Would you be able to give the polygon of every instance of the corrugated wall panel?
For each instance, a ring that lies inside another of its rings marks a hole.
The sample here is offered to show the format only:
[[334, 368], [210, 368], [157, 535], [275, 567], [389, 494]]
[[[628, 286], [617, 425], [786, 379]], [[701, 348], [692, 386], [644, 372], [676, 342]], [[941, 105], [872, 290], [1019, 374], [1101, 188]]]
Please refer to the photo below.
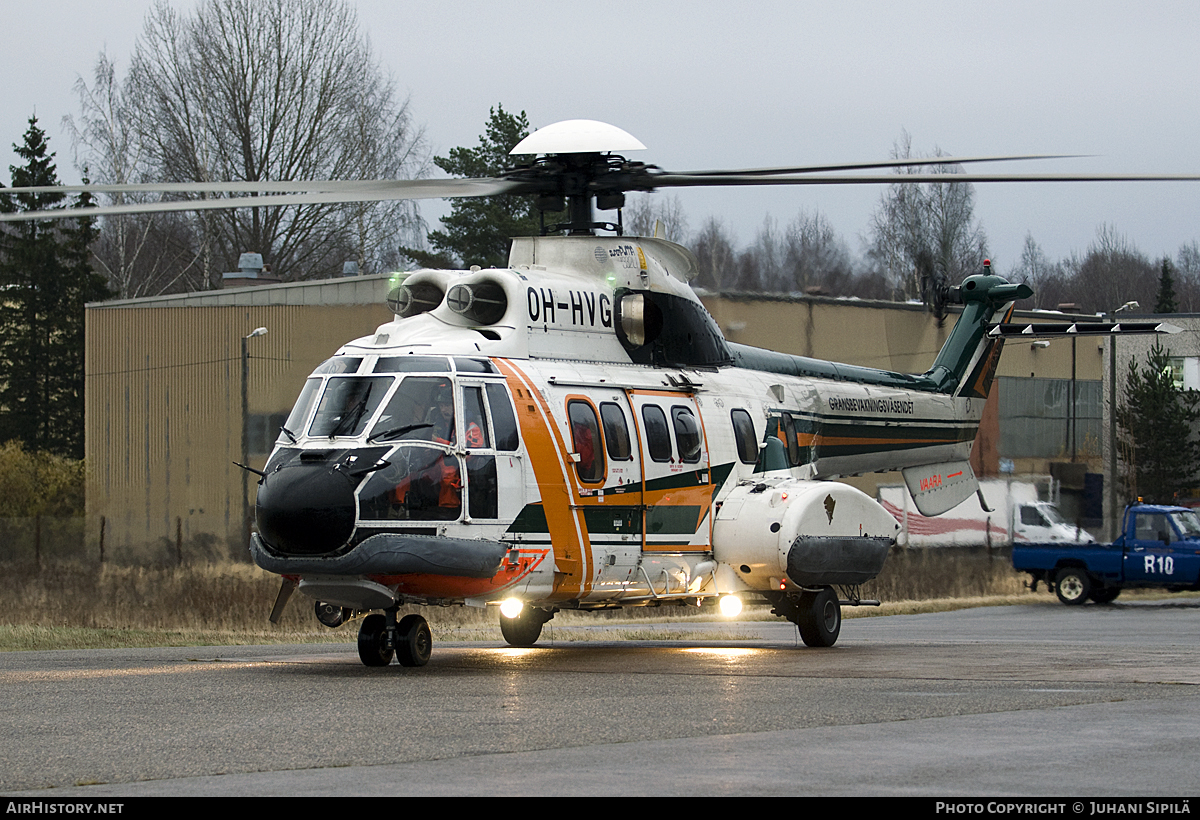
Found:
[[[90, 541], [98, 540], [100, 516], [104, 516], [106, 554], [115, 557], [171, 558], [178, 532], [192, 556], [225, 553], [226, 545], [240, 543], [242, 471], [231, 463], [241, 459], [241, 338], [257, 327], [268, 327], [268, 335], [248, 340], [249, 364], [248, 397], [251, 414], [287, 412], [310, 370], [348, 340], [368, 334], [391, 317], [382, 305], [320, 306], [267, 306], [91, 309], [87, 310], [86, 455], [90, 471], [88, 502]], [[261, 468], [263, 456], [250, 460]]]

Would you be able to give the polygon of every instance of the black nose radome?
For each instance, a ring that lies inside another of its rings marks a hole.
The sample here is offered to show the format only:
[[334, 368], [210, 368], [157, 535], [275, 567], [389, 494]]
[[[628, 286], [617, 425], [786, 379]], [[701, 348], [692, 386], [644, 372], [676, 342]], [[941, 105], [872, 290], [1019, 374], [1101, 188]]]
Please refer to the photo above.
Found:
[[259, 486], [257, 497], [256, 518], [260, 535], [267, 545], [278, 552], [290, 555], [321, 555], [334, 552], [349, 540], [353, 532], [355, 520], [354, 480], [328, 462], [308, 463], [294, 462], [264, 476]]

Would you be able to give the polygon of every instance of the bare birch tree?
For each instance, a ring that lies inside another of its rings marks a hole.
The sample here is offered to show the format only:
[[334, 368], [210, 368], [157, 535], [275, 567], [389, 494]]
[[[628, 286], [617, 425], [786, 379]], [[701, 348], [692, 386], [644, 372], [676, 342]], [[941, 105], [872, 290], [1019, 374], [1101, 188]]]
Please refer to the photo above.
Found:
[[[194, 250], [194, 230], [188, 217], [176, 214], [114, 216], [105, 218], [91, 251], [99, 273], [104, 275], [117, 298], [133, 298], [199, 286], [196, 276], [198, 259]], [[125, 184], [149, 181], [144, 152], [135, 137], [129, 105], [122, 86], [117, 80], [114, 64], [103, 51], [97, 60], [91, 87], [80, 77], [75, 86], [81, 112], [78, 122], [70, 115], [63, 118], [64, 127], [73, 139], [76, 165], [94, 184]], [[107, 197], [113, 205], [149, 201], [150, 195], [118, 192]]]
[[663, 238], [678, 243], [686, 242], [688, 235], [688, 227], [687, 218], [678, 196], [655, 193], [631, 194], [623, 211], [622, 219], [625, 231], [628, 235]]
[[[413, 125], [407, 101], [398, 99], [394, 83], [382, 73], [349, 5], [338, 0], [203, 0], [191, 16], [181, 15], [161, 0], [149, 12], [120, 93], [111, 72], [101, 79], [102, 58], [94, 88], [88, 91], [79, 133], [87, 136], [83, 161], [131, 181], [238, 181], [405, 178], [426, 172], [427, 155], [421, 130]], [[311, 205], [212, 212], [180, 219], [186, 228], [190, 264], [200, 271], [201, 286], [215, 286], [222, 271], [232, 269], [242, 251], [260, 252], [274, 274], [288, 281], [340, 273], [344, 261], [357, 261], [361, 270], [384, 269], [421, 226], [414, 202], [362, 205]]]
[[[945, 288], [978, 271], [987, 253], [986, 235], [974, 215], [974, 188], [971, 184], [934, 182], [921, 184], [895, 183], [884, 193], [872, 219], [869, 256], [876, 266], [889, 274], [899, 294], [909, 298], [919, 297], [941, 317]], [[936, 149], [929, 165], [898, 168], [896, 173], [962, 173], [961, 166], [939, 165], [935, 159], [944, 152]], [[910, 136], [905, 132], [893, 148], [892, 157], [898, 159], [918, 158], [912, 149]]]

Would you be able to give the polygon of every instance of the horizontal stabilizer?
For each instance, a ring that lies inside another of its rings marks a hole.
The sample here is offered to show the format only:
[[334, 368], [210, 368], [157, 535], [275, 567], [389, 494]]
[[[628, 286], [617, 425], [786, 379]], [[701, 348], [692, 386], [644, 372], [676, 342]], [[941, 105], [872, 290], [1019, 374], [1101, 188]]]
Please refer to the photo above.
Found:
[[977, 492], [980, 486], [968, 461], [960, 461], [906, 468], [902, 472], [905, 482], [919, 512], [926, 516], [935, 516], [950, 510]]
[[1164, 322], [1124, 322], [1082, 322], [1008, 323], [996, 324], [989, 329], [987, 336], [1005, 338], [1051, 338], [1081, 336], [1133, 335], [1157, 333], [1181, 333], [1183, 328]]

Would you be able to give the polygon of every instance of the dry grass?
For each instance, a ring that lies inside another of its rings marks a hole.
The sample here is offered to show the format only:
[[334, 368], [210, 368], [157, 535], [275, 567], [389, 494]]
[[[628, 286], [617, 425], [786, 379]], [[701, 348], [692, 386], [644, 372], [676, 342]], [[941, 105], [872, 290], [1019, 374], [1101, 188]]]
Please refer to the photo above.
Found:
[[[309, 599], [294, 595], [279, 625], [267, 622], [279, 585], [278, 578], [251, 565], [228, 562], [175, 567], [141, 567], [64, 562], [44, 563], [41, 569], [27, 562], [0, 562], [0, 650], [288, 643], [355, 640], [353, 624], [331, 631], [316, 623]], [[1019, 575], [1012, 570], [1007, 556], [975, 549], [901, 551], [891, 556], [881, 576], [863, 589], [864, 597], [887, 601], [882, 607], [846, 608], [847, 618], [1011, 603], [1032, 598]], [[748, 625], [745, 630], [697, 630], [697, 623], [715, 617], [710, 608], [671, 607], [593, 614], [563, 611], [546, 629], [555, 640], [731, 639], [756, 637], [749, 622], [777, 620], [766, 607], [750, 607], [739, 620]], [[492, 641], [500, 639], [495, 611], [461, 607], [416, 608], [428, 619], [439, 640]]]

